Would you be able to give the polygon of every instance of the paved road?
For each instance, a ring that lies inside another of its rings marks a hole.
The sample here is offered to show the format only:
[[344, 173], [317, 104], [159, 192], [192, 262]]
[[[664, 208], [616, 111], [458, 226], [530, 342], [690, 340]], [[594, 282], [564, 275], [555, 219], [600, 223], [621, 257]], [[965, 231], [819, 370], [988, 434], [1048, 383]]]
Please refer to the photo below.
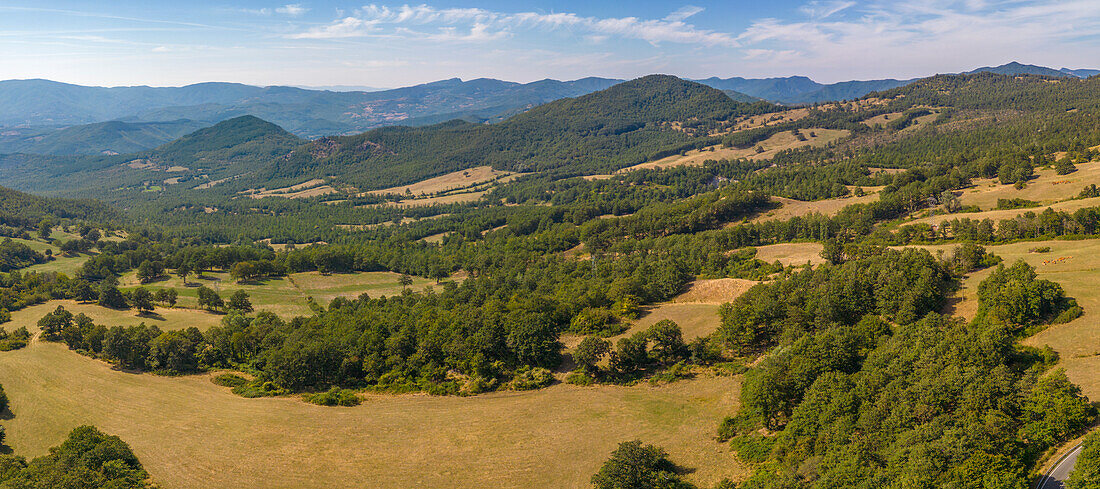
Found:
[[1037, 489], [1064, 489], [1064, 483], [1069, 477], [1069, 475], [1073, 468], [1081, 451], [1082, 446], [1078, 445], [1058, 462], [1039, 482]]

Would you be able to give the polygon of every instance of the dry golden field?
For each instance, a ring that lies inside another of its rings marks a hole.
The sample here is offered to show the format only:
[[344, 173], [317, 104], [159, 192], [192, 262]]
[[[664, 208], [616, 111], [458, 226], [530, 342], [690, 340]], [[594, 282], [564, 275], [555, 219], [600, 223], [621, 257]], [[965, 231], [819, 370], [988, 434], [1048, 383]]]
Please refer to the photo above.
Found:
[[[754, 160], [771, 158], [781, 151], [803, 147], [817, 147], [826, 145], [850, 134], [847, 130], [813, 128], [800, 130], [807, 137], [807, 141], [799, 141], [791, 131], [781, 132], [758, 144], [765, 151], [758, 153], [754, 147], [745, 149], [727, 148], [719, 146], [689, 151], [683, 156], [677, 155], [620, 169], [615, 173], [620, 173], [639, 169], [666, 168], [680, 166], [695, 166], [702, 165], [705, 160], [713, 160], [745, 158]], [[812, 131], [816, 137], [809, 136]]]
[[849, 205], [867, 203], [877, 201], [879, 197], [878, 192], [867, 192], [863, 197], [850, 196], [816, 201], [802, 201], [781, 197], [772, 197], [772, 201], [781, 204], [778, 208], [753, 218], [751, 222], [764, 222], [774, 220], [788, 220], [793, 217], [798, 217], [813, 214], [820, 214], [828, 216], [836, 215], [840, 210]]
[[0, 354], [0, 374], [15, 416], [5, 422], [9, 444], [17, 453], [35, 457], [57, 443], [75, 426], [89, 423], [121, 437], [131, 445], [153, 477], [163, 488], [270, 488], [547, 487], [582, 488], [618, 442], [636, 438], [665, 447], [674, 461], [695, 471], [688, 478], [708, 486], [725, 477], [743, 478], [748, 471], [726, 447], [712, 440], [719, 420], [737, 409], [739, 377], [709, 377], [663, 385], [577, 387], [561, 384], [533, 392], [504, 392], [465, 398], [418, 395], [372, 395], [358, 408], [317, 407], [292, 398], [245, 399], [211, 383], [208, 375], [169, 377], [121, 372], [100, 361], [78, 355], [59, 344], [37, 341], [21, 350]]
[[757, 251], [756, 258], [766, 262], [771, 263], [778, 261], [785, 266], [800, 266], [809, 263], [814, 265], [826, 262], [820, 255], [823, 249], [823, 245], [815, 242], [808, 242], [806, 243], [785, 243], [761, 246], [756, 248]]
[[515, 178], [516, 174], [512, 172], [496, 170], [486, 165], [458, 171], [420, 181], [412, 184], [367, 192], [374, 194], [421, 195], [466, 188], [480, 184], [494, 181], [505, 182]]
[[972, 188], [962, 190], [958, 200], [965, 205], [976, 205], [985, 210], [990, 210], [996, 207], [998, 199], [1020, 198], [1034, 201], [1047, 205], [1076, 197], [1085, 186], [1092, 184], [1100, 185], [1100, 162], [1092, 162], [1077, 165], [1078, 171], [1065, 175], [1057, 175], [1052, 168], [1041, 168], [1036, 170], [1036, 177], [1029, 181], [1025, 189], [1016, 189], [1011, 185], [1003, 185], [992, 179], [974, 179]]

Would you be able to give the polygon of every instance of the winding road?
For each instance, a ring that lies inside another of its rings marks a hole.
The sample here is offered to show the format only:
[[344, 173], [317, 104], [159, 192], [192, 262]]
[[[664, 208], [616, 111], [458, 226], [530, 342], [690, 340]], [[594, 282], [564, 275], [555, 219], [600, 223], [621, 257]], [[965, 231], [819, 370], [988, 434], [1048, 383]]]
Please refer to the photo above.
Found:
[[1081, 445], [1078, 445], [1054, 465], [1041, 479], [1036, 489], [1063, 489], [1065, 481], [1068, 480], [1070, 474], [1082, 449]]

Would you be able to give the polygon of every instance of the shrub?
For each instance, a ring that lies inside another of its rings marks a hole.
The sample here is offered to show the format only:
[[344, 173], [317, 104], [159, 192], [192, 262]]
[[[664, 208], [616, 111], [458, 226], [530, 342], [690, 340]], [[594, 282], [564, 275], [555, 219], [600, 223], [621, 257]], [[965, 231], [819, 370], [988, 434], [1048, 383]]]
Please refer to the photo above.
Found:
[[1074, 305], [1059, 313], [1052, 322], [1055, 324], [1062, 324], [1067, 323], [1079, 317], [1084, 313], [1081, 307], [1077, 305]]
[[356, 392], [348, 389], [342, 389], [334, 387], [327, 392], [303, 395], [303, 400], [313, 404], [325, 406], [347, 406], [347, 407], [359, 405], [361, 401]]
[[578, 369], [571, 372], [565, 379], [565, 383], [581, 386], [589, 386], [595, 384], [595, 379], [582, 369]]
[[225, 373], [215, 376], [210, 380], [215, 384], [221, 386], [233, 388], [243, 386], [249, 383], [250, 381], [238, 375], [229, 373]]
[[532, 390], [542, 388], [550, 385], [554, 379], [551, 373], [548, 369], [536, 367], [533, 368], [525, 366], [516, 370], [512, 383], [512, 388], [516, 390]]

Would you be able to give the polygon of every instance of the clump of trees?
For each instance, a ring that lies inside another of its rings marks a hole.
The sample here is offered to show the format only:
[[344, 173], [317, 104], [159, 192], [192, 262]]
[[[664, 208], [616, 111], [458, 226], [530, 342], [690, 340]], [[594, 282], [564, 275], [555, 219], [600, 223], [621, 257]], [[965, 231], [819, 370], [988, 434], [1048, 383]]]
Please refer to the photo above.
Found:
[[[979, 288], [980, 316], [970, 324], [935, 313], [952, 281], [948, 264], [917, 255], [885, 250], [878, 255], [791, 275], [743, 296], [725, 309], [723, 328], [717, 335], [738, 347], [771, 348], [765, 360], [747, 373], [742, 390], [742, 411], [724, 421], [718, 433], [745, 459], [764, 463], [745, 485], [752, 488], [845, 487], [856, 481], [874, 486], [937, 487], [966, 486], [976, 480], [995, 480], [1007, 487], [1026, 486], [1031, 465], [1047, 449], [1073, 436], [1096, 418], [1095, 410], [1061, 371], [1046, 371], [1053, 362], [1046, 353], [1015, 346], [1019, 325], [1050, 319], [1065, 298], [1061, 291], [1038, 279], [1025, 265], [997, 269]], [[877, 295], [894, 285], [911, 284], [888, 298]], [[857, 268], [875, 284], [847, 277]], [[1006, 302], [1033, 304], [1022, 310]], [[784, 307], [757, 306], [775, 300]]]
[[1087, 435], [1082, 443], [1082, 450], [1077, 459], [1069, 478], [1066, 482], [1066, 489], [1089, 489], [1100, 486], [1100, 432], [1094, 432]]
[[35, 458], [28, 462], [24, 457], [8, 454], [0, 455], [0, 486], [16, 488], [46, 488], [71, 489], [87, 487], [96, 487], [118, 489], [150, 489], [155, 486], [148, 481], [148, 474], [128, 445], [116, 436], [107, 435], [90, 425], [74, 428], [63, 443], [50, 449], [48, 454]]

